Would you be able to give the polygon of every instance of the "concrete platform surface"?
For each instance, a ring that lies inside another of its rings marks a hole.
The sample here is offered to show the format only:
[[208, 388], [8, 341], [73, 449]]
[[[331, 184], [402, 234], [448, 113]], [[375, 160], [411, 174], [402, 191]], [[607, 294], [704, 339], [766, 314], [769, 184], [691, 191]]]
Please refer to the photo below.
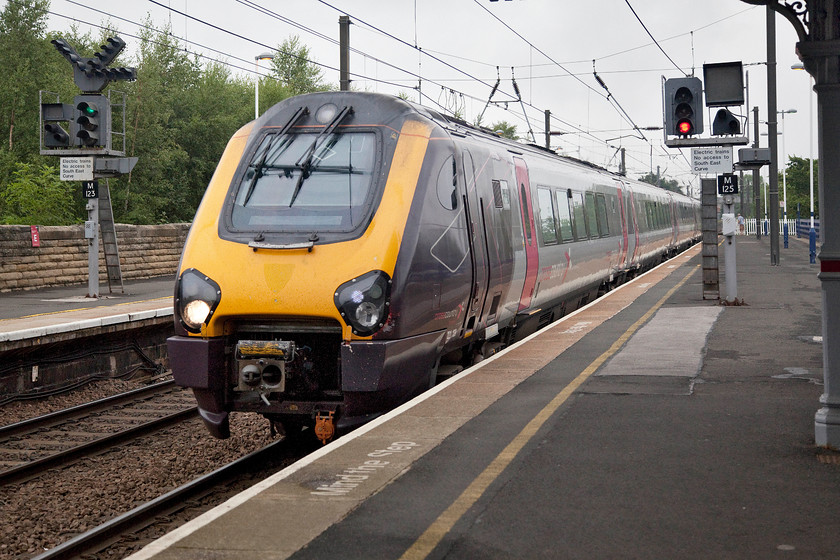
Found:
[[840, 558], [840, 520], [833, 505], [840, 501], [840, 454], [814, 446], [814, 418], [822, 388], [821, 310], [818, 265], [809, 265], [807, 244], [793, 240], [776, 268], [769, 265], [769, 240], [738, 238], [739, 295], [748, 305], [727, 308], [701, 298], [698, 249], [692, 250], [517, 345], [446, 382], [429, 393], [329, 445], [136, 553], [130, 559], [431, 558]]
[[123, 292], [108, 293], [107, 285], [101, 289], [99, 298], [86, 298], [87, 286], [75, 286], [37, 290], [0, 293], [0, 341], [18, 341], [121, 323], [172, 316], [172, 300], [175, 280], [172, 276], [125, 283]]

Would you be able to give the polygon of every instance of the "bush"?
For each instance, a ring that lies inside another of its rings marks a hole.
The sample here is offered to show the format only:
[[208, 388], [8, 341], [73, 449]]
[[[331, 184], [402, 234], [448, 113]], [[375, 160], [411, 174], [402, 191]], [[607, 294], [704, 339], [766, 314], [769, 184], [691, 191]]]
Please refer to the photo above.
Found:
[[10, 183], [0, 191], [0, 207], [4, 208], [3, 224], [64, 225], [80, 222], [75, 217], [73, 187], [76, 183], [64, 182], [60, 180], [56, 169], [46, 164], [39, 165], [19, 162], [15, 166]]

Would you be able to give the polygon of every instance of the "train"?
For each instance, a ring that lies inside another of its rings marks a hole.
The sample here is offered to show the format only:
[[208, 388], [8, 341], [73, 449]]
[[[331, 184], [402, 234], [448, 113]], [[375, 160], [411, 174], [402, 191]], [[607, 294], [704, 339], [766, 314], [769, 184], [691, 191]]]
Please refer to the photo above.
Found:
[[213, 437], [229, 438], [231, 411], [257, 412], [269, 420], [271, 432], [298, 433], [307, 426], [324, 442], [385, 413], [431, 387], [442, 376], [454, 374], [593, 300], [600, 294], [699, 241], [700, 217], [698, 201], [541, 148], [513, 141], [407, 100], [378, 93], [344, 91], [306, 94], [284, 100], [236, 132], [229, 141], [200, 204], [185, 243], [175, 283], [174, 308], [175, 334], [166, 341], [175, 383], [193, 390], [202, 420]]

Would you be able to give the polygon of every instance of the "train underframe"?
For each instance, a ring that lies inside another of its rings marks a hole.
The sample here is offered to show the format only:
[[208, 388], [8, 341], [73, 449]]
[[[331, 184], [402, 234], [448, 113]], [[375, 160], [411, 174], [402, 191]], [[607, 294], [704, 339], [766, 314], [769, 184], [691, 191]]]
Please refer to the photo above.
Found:
[[279, 428], [288, 433], [304, 426], [315, 427], [319, 438], [327, 442], [334, 433], [348, 431], [399, 405], [429, 387], [445, 331], [435, 332], [398, 340], [341, 341], [340, 328], [311, 326], [303, 330], [297, 324], [294, 331], [287, 324], [254, 323], [241, 325], [235, 335], [215, 338], [173, 337], [167, 342], [176, 384], [193, 388], [201, 416], [212, 435], [223, 439], [229, 437], [229, 411], [258, 412], [271, 422], [272, 430]]

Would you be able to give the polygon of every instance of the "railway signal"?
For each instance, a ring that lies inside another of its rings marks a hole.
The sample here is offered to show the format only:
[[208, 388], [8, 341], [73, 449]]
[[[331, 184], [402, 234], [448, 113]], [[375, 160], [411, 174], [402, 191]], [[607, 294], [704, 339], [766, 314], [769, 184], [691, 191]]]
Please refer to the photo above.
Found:
[[703, 118], [702, 85], [701, 80], [696, 77], [687, 77], [683, 78], [674, 78], [666, 80], [664, 84], [665, 112], [665, 122], [667, 134], [685, 137], [699, 134], [703, 132]]
[[81, 95], [74, 98], [74, 105], [77, 111], [75, 121], [77, 128], [75, 144], [84, 148], [103, 147], [107, 148], [110, 144], [110, 104], [108, 98], [102, 95]]
[[[88, 297], [99, 297], [99, 233], [101, 229], [109, 282], [122, 285], [122, 275], [117, 248], [117, 242], [107, 178], [129, 173], [138, 159], [111, 157], [125, 155], [125, 94], [110, 89], [107, 96], [101, 93], [112, 80], [132, 81], [136, 79], [136, 68], [109, 67], [126, 45], [120, 37], [108, 37], [92, 57], [81, 57], [72, 45], [60, 37], [51, 41], [60, 54], [72, 65], [75, 84], [83, 93], [74, 97], [73, 105], [60, 103], [58, 93], [40, 91], [42, 138], [41, 155], [62, 156], [62, 181], [88, 181], [106, 177], [101, 193], [103, 202], [101, 206], [96, 187], [85, 188], [86, 197], [92, 195], [87, 204], [86, 236], [89, 240], [88, 251]], [[90, 171], [82, 177], [64, 175], [65, 163], [68, 170], [74, 169], [77, 164]], [[54, 103], [43, 103], [44, 95], [54, 98]], [[62, 123], [69, 123], [68, 131]], [[112, 115], [112, 109], [117, 114], [115, 119]], [[112, 131], [113, 122], [118, 126]]]
[[102, 91], [112, 80], [125, 80], [132, 81], [136, 79], [136, 70], [132, 68], [108, 68], [108, 66], [125, 47], [125, 42], [118, 37], [109, 37], [93, 57], [81, 57], [71, 45], [63, 39], [55, 39], [50, 41], [62, 55], [71, 63], [74, 73], [74, 82], [84, 93], [94, 93]]
[[744, 102], [744, 93], [742, 63], [738, 61], [724, 63], [704, 64], [705, 103], [707, 107], [719, 107], [712, 124], [712, 136], [718, 136], [737, 135], [741, 133], [741, 121], [726, 107], [735, 106], [742, 106]]
[[740, 121], [732, 112], [723, 108], [718, 110], [712, 124], [712, 136], [732, 135], [736, 135], [741, 133]]
[[[42, 103], [40, 104], [41, 110], [41, 118], [44, 134], [44, 146], [48, 148], [67, 148], [71, 146], [72, 141], [71, 137], [74, 131], [74, 113], [72, 105], [61, 103]], [[62, 125], [62, 123], [68, 123], [69, 132]]]

